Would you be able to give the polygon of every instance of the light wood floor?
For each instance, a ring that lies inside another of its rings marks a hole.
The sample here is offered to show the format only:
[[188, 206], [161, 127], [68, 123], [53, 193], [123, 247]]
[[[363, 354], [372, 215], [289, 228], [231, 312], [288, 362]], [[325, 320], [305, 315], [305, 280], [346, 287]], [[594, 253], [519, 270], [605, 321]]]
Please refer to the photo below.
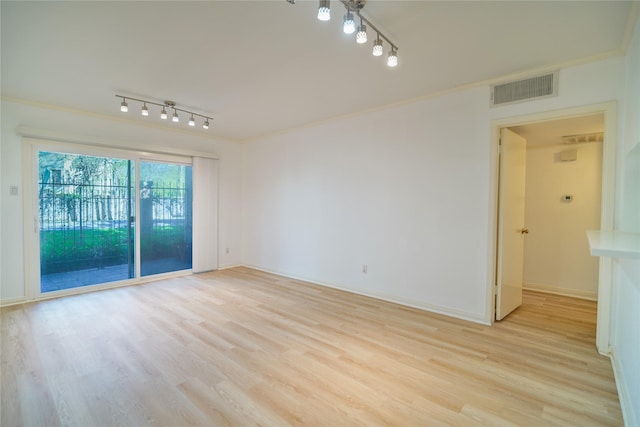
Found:
[[623, 425], [610, 361], [595, 350], [595, 303], [550, 295], [526, 292], [523, 306], [502, 322], [488, 327], [287, 279], [245, 268], [233, 269], [1, 309], [2, 426], [175, 426], [198, 425], [328, 426], [547, 425], [557, 426]]

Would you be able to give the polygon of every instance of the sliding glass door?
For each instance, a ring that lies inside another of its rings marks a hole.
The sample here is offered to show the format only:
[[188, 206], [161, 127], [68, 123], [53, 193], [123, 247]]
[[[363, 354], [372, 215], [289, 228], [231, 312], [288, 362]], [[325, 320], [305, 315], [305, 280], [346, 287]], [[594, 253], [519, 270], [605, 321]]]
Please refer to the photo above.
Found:
[[191, 269], [192, 265], [192, 181], [191, 166], [152, 162], [140, 162], [140, 247], [141, 275], [145, 276], [179, 270]]
[[134, 191], [135, 165], [131, 160], [40, 151], [38, 155], [38, 188], [40, 239], [41, 292], [48, 292], [89, 285], [133, 278], [135, 273], [135, 252]]
[[44, 293], [131, 279], [142, 276], [191, 269], [192, 251], [192, 203], [191, 166], [187, 165], [49, 151], [38, 151], [38, 200], [40, 292]]

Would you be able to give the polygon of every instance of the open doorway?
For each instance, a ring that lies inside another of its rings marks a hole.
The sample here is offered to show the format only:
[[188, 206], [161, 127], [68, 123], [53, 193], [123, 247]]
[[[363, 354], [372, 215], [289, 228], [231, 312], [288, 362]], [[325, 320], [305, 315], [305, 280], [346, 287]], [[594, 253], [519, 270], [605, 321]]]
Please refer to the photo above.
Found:
[[597, 301], [598, 285], [598, 258], [591, 257], [586, 236], [586, 230], [600, 229], [602, 161], [604, 134], [604, 114], [596, 114], [538, 122], [503, 128], [501, 132], [498, 249], [497, 275], [500, 288], [497, 294], [496, 320], [501, 320], [521, 304], [524, 289]]
[[[597, 348], [603, 354], [608, 352], [611, 272], [610, 261], [590, 257], [585, 230], [590, 229], [611, 230], [613, 223], [613, 208], [615, 165], [615, 104], [609, 103], [496, 121], [491, 124], [495, 143], [494, 156], [495, 226], [492, 230], [498, 237], [501, 224], [499, 217], [500, 206], [498, 196], [500, 189], [499, 136], [505, 127], [525, 137], [533, 154], [528, 164], [547, 163], [546, 170], [532, 170], [527, 176], [529, 183], [529, 198], [547, 198], [547, 206], [531, 204], [527, 207], [526, 217], [532, 224], [525, 222], [509, 231], [521, 233], [532, 241], [526, 243], [526, 262], [523, 248], [522, 276], [525, 288], [551, 293], [598, 300]], [[497, 237], [492, 266], [495, 271], [493, 278], [495, 300], [491, 297], [493, 320], [497, 312], [497, 302], [501, 294], [499, 264], [510, 264], [504, 257]], [[583, 212], [587, 205], [593, 208], [589, 213]], [[531, 232], [526, 235], [522, 230]]]
[[598, 285], [598, 258], [590, 256], [585, 230], [600, 229], [602, 162], [604, 131], [604, 114], [589, 115], [515, 126], [508, 128], [526, 140], [525, 226], [528, 231], [524, 239], [523, 276], [523, 288], [531, 290], [597, 301]]

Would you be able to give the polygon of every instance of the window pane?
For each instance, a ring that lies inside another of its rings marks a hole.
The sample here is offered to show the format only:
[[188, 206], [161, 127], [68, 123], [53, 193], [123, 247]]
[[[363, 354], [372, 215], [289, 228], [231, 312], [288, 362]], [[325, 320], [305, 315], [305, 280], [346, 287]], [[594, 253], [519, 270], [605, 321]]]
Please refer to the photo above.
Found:
[[133, 278], [135, 274], [134, 261], [134, 231], [133, 214], [134, 210], [133, 189], [133, 162], [128, 160], [41, 151], [38, 155], [39, 171], [39, 189], [41, 293]]
[[141, 275], [145, 276], [167, 272], [191, 269], [192, 265], [192, 183], [191, 166], [160, 163], [140, 162], [140, 215]]

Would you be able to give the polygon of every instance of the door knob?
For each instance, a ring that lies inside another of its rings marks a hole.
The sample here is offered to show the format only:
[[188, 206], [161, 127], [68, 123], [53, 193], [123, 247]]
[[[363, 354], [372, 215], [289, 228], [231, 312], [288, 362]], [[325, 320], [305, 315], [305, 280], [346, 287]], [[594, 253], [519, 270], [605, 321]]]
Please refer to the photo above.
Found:
[[521, 231], [521, 234], [528, 234], [529, 232], [530, 231], [526, 228], [523, 228], [519, 231]]

